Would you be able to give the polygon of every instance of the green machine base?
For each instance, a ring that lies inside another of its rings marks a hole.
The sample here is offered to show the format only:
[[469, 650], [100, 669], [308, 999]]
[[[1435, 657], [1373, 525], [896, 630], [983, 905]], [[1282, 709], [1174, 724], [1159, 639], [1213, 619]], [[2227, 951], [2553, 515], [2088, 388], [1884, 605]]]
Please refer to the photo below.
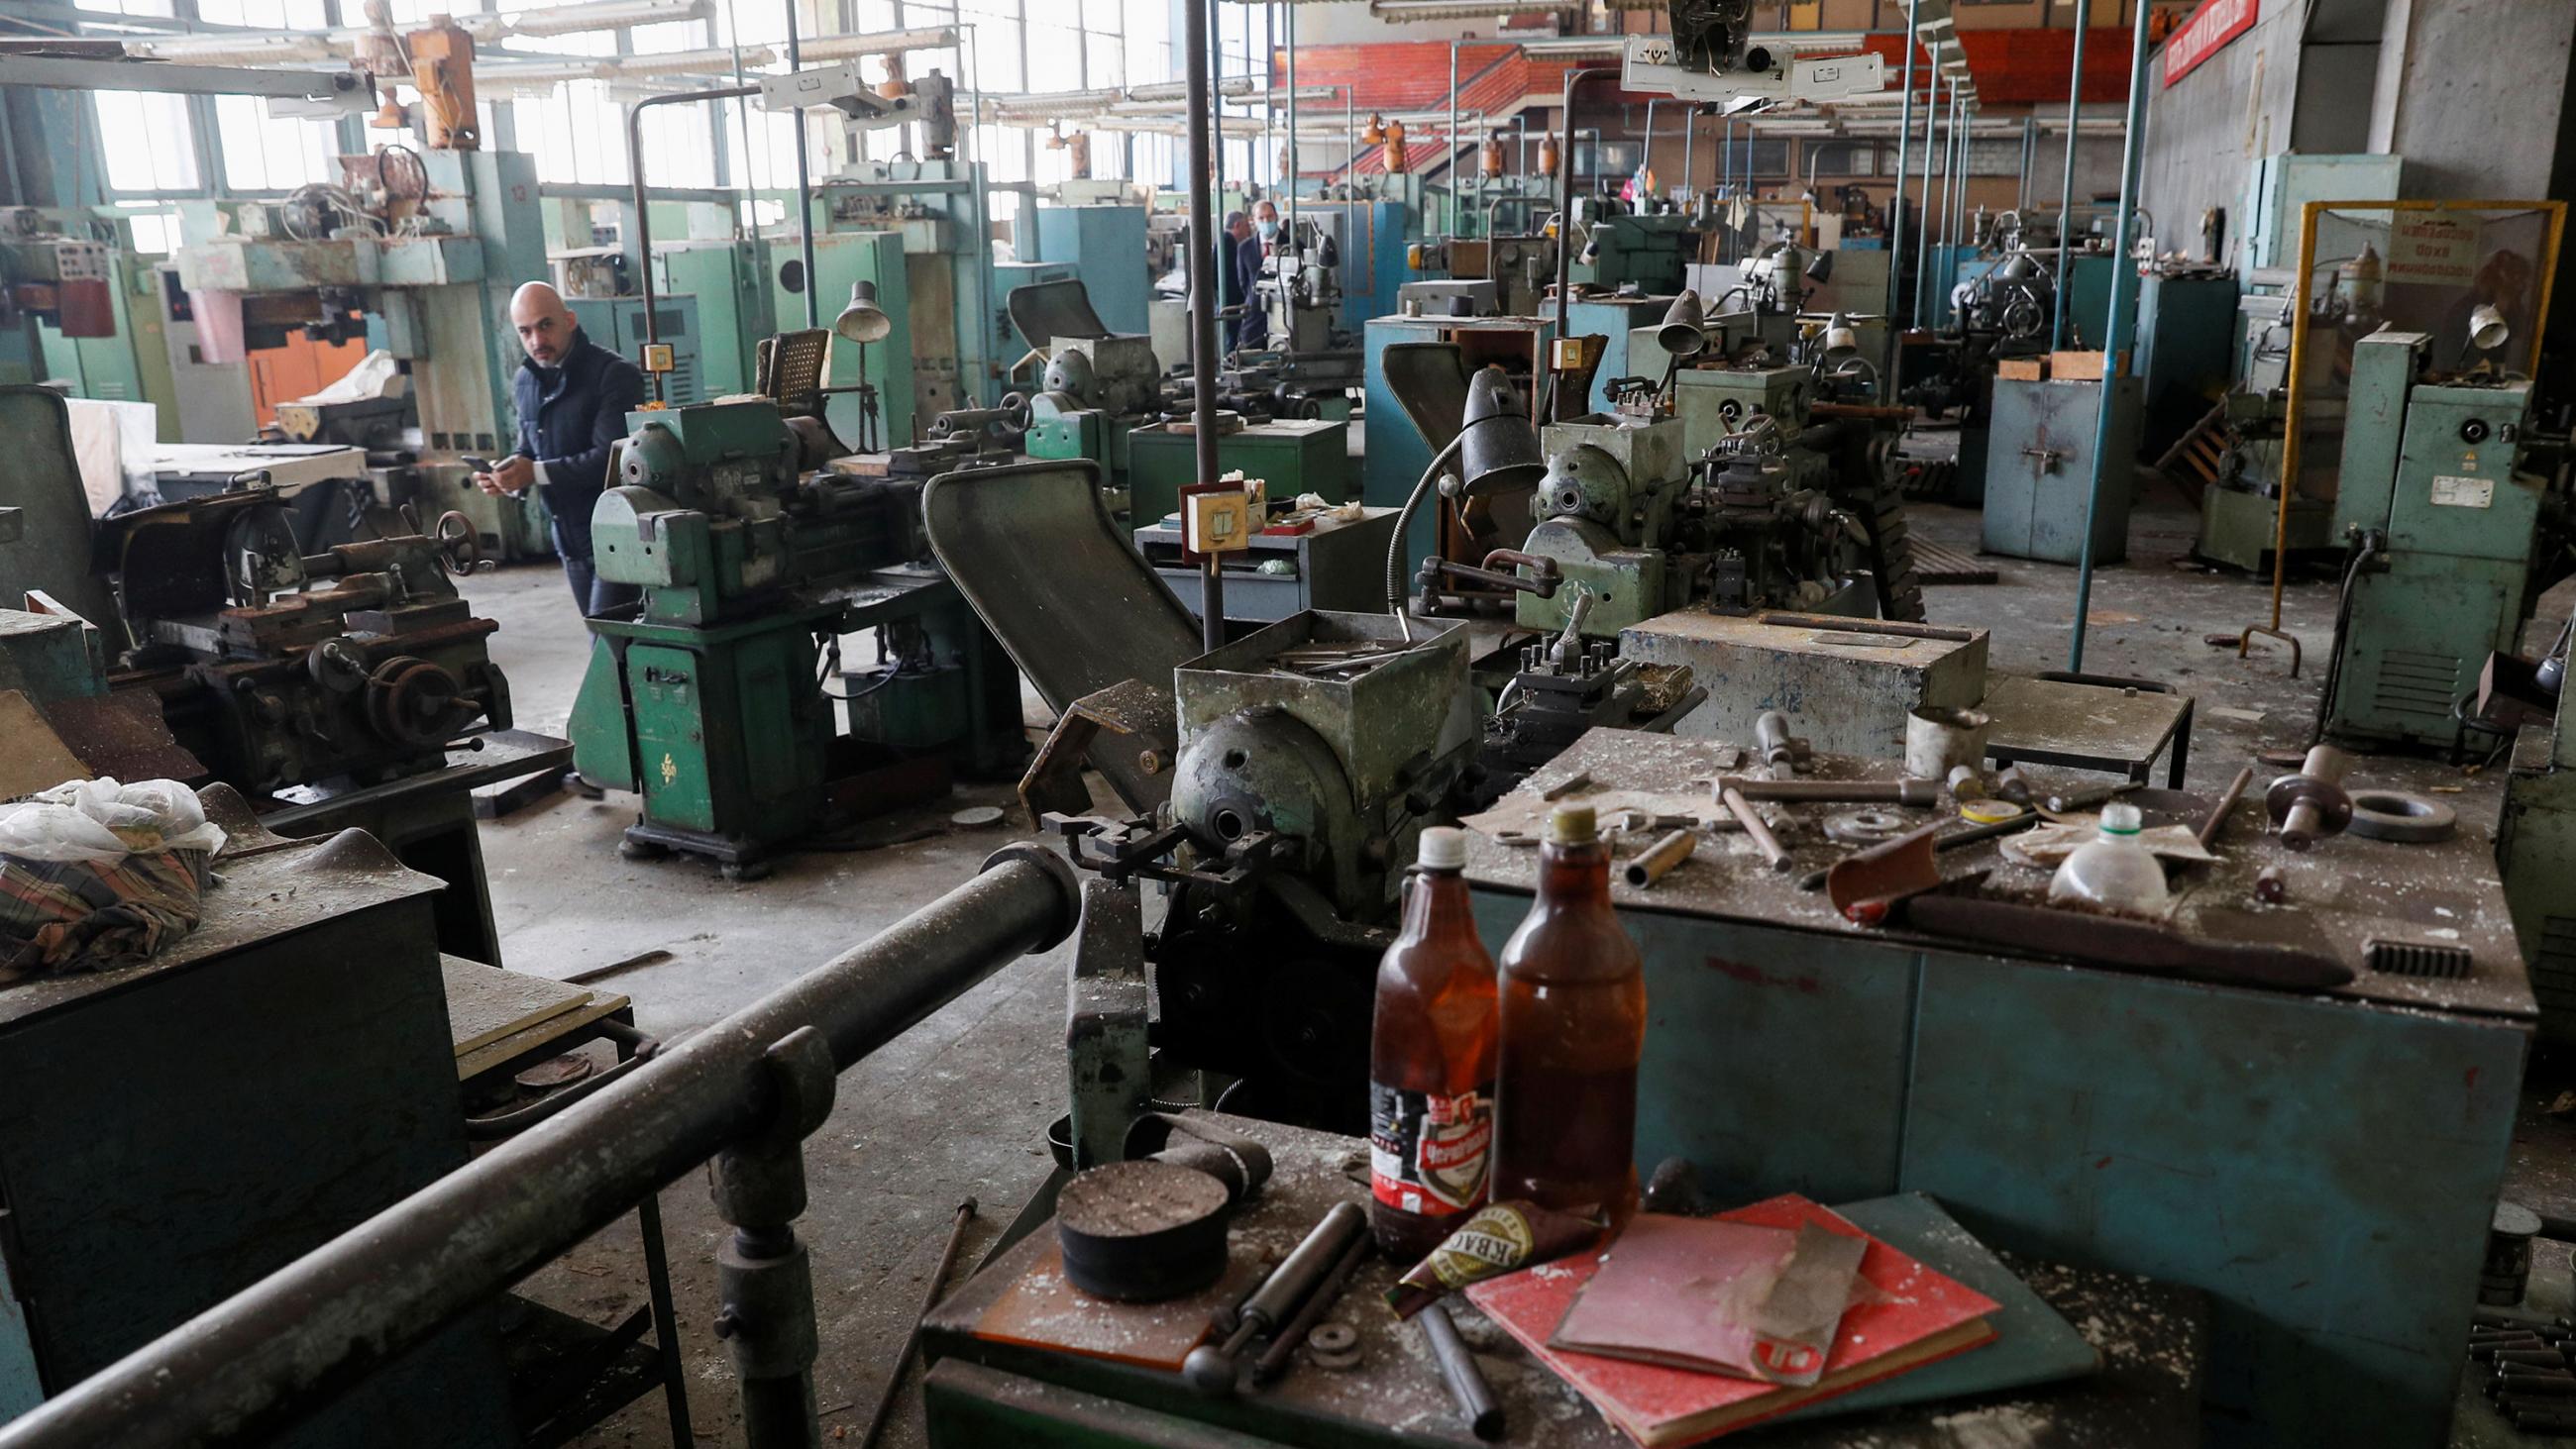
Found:
[[[1285, 499], [1312, 492], [1335, 504], [1352, 497], [1351, 463], [1347, 451], [1348, 424], [1337, 420], [1280, 420], [1247, 426], [1219, 438], [1219, 468], [1266, 481], [1270, 498]], [[1134, 430], [1128, 437], [1129, 514], [1136, 527], [1151, 526], [1177, 510], [1180, 487], [1196, 481], [1195, 435], [1161, 423]]]
[[[2212, 486], [2203, 493], [2201, 528], [2194, 552], [2199, 559], [2251, 572], [2269, 572], [2278, 525], [2278, 499], [2242, 489]], [[2332, 504], [2319, 500], [2293, 499], [2289, 510], [2288, 539], [2292, 556], [2329, 550], [2334, 546], [2330, 536]]]
[[[633, 856], [679, 850], [710, 857], [735, 879], [764, 875], [767, 860], [800, 839], [947, 793], [954, 775], [1011, 779], [1030, 753], [1020, 718], [1016, 669], [947, 581], [934, 570], [906, 568], [877, 573], [850, 598], [836, 597], [705, 628], [609, 618], [593, 619], [594, 651], [571, 717], [575, 769], [593, 784], [637, 793], [641, 812], [621, 848]], [[901, 641], [881, 664], [844, 671], [833, 694], [817, 683], [825, 663], [820, 638], [872, 628]]]

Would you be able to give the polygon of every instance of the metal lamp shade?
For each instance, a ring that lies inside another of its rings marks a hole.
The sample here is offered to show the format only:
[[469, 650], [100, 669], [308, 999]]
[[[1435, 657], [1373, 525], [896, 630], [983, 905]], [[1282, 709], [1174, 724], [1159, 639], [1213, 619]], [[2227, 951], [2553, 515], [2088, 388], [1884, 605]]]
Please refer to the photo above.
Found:
[[1471, 379], [1462, 419], [1459, 461], [1465, 496], [1482, 496], [1534, 487], [1547, 470], [1535, 424], [1528, 416], [1501, 369], [1490, 367], [1479, 370]]
[[888, 337], [892, 330], [892, 319], [880, 309], [875, 299], [875, 288], [872, 282], [861, 280], [853, 283], [850, 301], [835, 320], [834, 334], [844, 339], [863, 344], [879, 342]]

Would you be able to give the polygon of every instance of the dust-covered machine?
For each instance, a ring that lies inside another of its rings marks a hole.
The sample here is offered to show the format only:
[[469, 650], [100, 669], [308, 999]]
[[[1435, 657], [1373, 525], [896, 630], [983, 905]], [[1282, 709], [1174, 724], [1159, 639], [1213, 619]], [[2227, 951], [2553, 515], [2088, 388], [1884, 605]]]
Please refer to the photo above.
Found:
[[[600, 577], [642, 587], [641, 604], [592, 621], [595, 649], [571, 716], [575, 767], [593, 783], [638, 793], [641, 812], [621, 848], [639, 856], [676, 848], [713, 857], [730, 878], [757, 877], [780, 848], [841, 821], [946, 792], [953, 772], [1008, 775], [1026, 756], [1013, 669], [930, 557], [920, 526], [921, 479], [859, 472], [820, 419], [765, 399], [636, 412], [590, 526]], [[874, 634], [874, 664], [843, 668], [841, 639], [863, 629]], [[821, 332], [779, 338], [776, 345], [819, 354]]]
[[1541, 435], [1548, 467], [1535, 498], [1538, 519], [1519, 551], [1547, 562], [1564, 582], [1554, 593], [1521, 592], [1514, 610], [1523, 627], [1562, 630], [1582, 607], [1581, 631], [1607, 639], [1646, 619], [1690, 606], [1743, 615], [1769, 608], [1921, 620], [1923, 603], [1893, 472], [1902, 410], [1833, 402], [1833, 373], [1813, 367], [1711, 357], [1713, 328], [1700, 317], [1696, 294], [1685, 293], [1652, 338], [1671, 363], [1662, 382], [1636, 378], [1617, 384], [1619, 411], [1549, 424]]
[[117, 676], [120, 684], [149, 687], [174, 737], [214, 776], [258, 802], [296, 786], [332, 781], [371, 784], [443, 767], [449, 745], [472, 734], [509, 729], [512, 713], [506, 678], [487, 650], [496, 623], [477, 616], [452, 581], [475, 564], [473, 531], [455, 514], [442, 517], [435, 538], [409, 533], [340, 544], [307, 556], [298, 547], [287, 504], [270, 490], [257, 488], [161, 505], [113, 518], [100, 525], [96, 565], [113, 580], [133, 646]]
[[1041, 389], [1028, 399], [1029, 419], [1023, 446], [1030, 457], [1056, 460], [1087, 459], [1098, 465], [1111, 491], [1112, 512], [1127, 511], [1128, 434], [1160, 419], [1161, 373], [1150, 335], [1112, 333], [1091, 305], [1084, 281], [1069, 279], [1015, 287], [1006, 301], [1013, 321], [1024, 337], [1047, 357]]

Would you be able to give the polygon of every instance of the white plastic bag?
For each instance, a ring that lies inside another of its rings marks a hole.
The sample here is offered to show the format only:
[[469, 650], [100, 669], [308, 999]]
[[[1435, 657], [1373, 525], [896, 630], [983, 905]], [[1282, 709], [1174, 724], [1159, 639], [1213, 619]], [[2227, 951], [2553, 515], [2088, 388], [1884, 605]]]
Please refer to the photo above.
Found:
[[226, 838], [222, 830], [207, 821], [195, 793], [178, 782], [164, 779], [122, 785], [112, 778], [69, 782], [43, 792], [0, 815], [0, 856], [35, 862], [112, 864], [132, 854], [177, 850], [219, 851]]

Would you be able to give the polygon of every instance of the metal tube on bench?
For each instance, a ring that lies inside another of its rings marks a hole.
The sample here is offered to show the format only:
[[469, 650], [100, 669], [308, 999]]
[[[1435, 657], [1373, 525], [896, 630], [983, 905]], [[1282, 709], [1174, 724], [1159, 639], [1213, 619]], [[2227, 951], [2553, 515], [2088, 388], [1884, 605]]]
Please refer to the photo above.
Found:
[[1732, 813], [1743, 828], [1747, 837], [1764, 856], [1770, 867], [1775, 870], [1788, 870], [1792, 863], [1790, 855], [1740, 788], [1722, 781], [1719, 798], [1722, 804]]
[[1808, 803], [1893, 803], [1912, 806], [1929, 806], [1937, 803], [1941, 787], [1938, 781], [1913, 777], [1879, 781], [1793, 780], [1773, 780], [1728, 776], [1718, 782], [1720, 792], [1735, 790], [1748, 800]]
[[894, 1039], [1017, 956], [1050, 947], [1072, 931], [1080, 899], [1062, 859], [1031, 845], [999, 852], [978, 875], [869, 940], [662, 1053], [618, 1084], [485, 1153], [0, 1428], [0, 1449], [152, 1449], [264, 1443], [301, 1418], [769, 1121], [780, 1098], [767, 1051], [799, 1027], [817, 1028], [841, 1070]]

